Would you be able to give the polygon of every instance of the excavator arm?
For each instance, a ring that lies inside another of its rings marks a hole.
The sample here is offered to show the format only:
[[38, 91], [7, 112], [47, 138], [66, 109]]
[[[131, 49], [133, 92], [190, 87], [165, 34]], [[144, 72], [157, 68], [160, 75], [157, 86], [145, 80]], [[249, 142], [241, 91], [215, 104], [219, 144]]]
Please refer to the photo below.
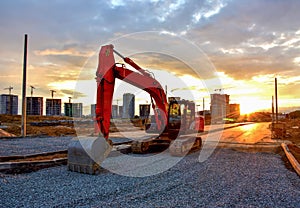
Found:
[[[110, 122], [113, 96], [115, 83], [115, 79], [117, 78], [135, 86], [145, 91], [154, 99], [155, 103], [153, 105], [156, 121], [158, 131], [162, 131], [166, 128], [168, 120], [168, 105], [166, 95], [162, 87], [159, 82], [155, 79], [145, 70], [140, 67], [129, 58], [128, 57], [124, 57], [119, 53], [113, 49], [113, 45], [105, 45], [107, 46], [102, 46], [99, 55], [99, 59], [98, 66], [96, 74], [97, 86], [97, 91], [96, 116], [96, 124], [95, 129], [97, 133], [102, 133], [104, 138], [108, 139], [109, 133]], [[139, 72], [136, 72], [126, 68], [124, 64], [116, 64], [115, 61], [113, 52], [120, 56], [124, 61], [136, 69]]]

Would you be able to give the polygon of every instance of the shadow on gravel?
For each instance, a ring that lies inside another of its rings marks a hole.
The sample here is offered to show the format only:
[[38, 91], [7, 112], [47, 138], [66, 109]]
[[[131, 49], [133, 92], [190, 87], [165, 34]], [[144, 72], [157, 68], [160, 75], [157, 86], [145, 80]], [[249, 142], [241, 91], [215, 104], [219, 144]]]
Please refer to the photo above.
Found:
[[[30, 165], [26, 167], [22, 167], [15, 169], [16, 168], [12, 169], [9, 169], [1, 171], [1, 173], [6, 174], [10, 174], [14, 175], [19, 174], [24, 174], [38, 171], [42, 169], [53, 167], [62, 166], [61, 164], [57, 164], [53, 165], [54, 164], [50, 165], [42, 165], [36, 166], [34, 165], [30, 166]], [[64, 164], [62, 165], [67, 165], [67, 162]]]

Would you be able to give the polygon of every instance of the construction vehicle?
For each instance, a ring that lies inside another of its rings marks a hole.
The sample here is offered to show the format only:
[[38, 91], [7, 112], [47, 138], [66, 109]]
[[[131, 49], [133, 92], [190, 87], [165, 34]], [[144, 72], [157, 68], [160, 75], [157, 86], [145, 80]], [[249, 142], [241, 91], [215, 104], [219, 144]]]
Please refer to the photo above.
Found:
[[[146, 124], [146, 131], [151, 132], [155, 132], [158, 134], [150, 138], [133, 141], [131, 147], [133, 153], [145, 153], [153, 147], [160, 147], [165, 146], [170, 147], [169, 150], [172, 155], [183, 155], [192, 149], [199, 149], [201, 146], [201, 137], [194, 134], [200, 131], [204, 131], [204, 120], [200, 117], [196, 117], [195, 112], [195, 102], [171, 98], [169, 103], [168, 103], [166, 94], [160, 84], [149, 71], [143, 69], [129, 58], [123, 56], [114, 49], [113, 45], [107, 45], [101, 47], [96, 75], [97, 87], [96, 109], [95, 112], [95, 131], [99, 137], [79, 138], [74, 138], [71, 142], [68, 149], [68, 169], [72, 171], [94, 174], [99, 171], [100, 165], [112, 149], [112, 143], [109, 139], [109, 132], [115, 79], [117, 78], [135, 86], [149, 93], [154, 114], [152, 117], [152, 122]], [[126, 68], [125, 64], [115, 63], [113, 51], [119, 56], [128, 64], [137, 70], [136, 72]]]
[[[195, 117], [195, 104], [193, 101], [183, 100], [177, 97], [169, 97], [168, 109], [167, 118], [167, 125], [162, 134], [157, 127], [155, 115], [151, 117], [151, 122], [145, 124], [145, 128], [147, 133], [155, 133], [159, 135], [154, 139], [151, 138], [147, 140], [135, 141], [132, 144], [132, 153], [144, 153], [148, 151], [152, 148], [159, 148], [170, 147], [170, 154], [172, 155], [181, 156], [186, 154], [189, 149], [191, 149], [190, 145], [192, 138], [191, 134], [193, 135], [196, 133], [204, 131], [204, 117]], [[201, 142], [201, 138], [197, 137], [195, 142], [193, 148], [200, 148]], [[170, 146], [171, 142], [173, 144]]]

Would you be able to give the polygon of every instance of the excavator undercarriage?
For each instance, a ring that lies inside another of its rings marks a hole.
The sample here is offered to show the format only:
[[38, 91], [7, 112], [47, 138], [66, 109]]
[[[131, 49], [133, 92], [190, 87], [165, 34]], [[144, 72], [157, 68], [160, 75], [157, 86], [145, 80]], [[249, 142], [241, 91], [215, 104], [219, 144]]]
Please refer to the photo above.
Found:
[[166, 150], [168, 147], [169, 149], [169, 153], [173, 156], [183, 156], [187, 154], [192, 151], [195, 151], [200, 149], [202, 144], [202, 140], [200, 136], [182, 136], [176, 140], [171, 141], [173, 140], [168, 139], [162, 140], [158, 138], [152, 139], [154, 140], [142, 141], [134, 141], [131, 145], [132, 154], [133, 153], [140, 154], [144, 154], [150, 152], [148, 151], [154, 152]]

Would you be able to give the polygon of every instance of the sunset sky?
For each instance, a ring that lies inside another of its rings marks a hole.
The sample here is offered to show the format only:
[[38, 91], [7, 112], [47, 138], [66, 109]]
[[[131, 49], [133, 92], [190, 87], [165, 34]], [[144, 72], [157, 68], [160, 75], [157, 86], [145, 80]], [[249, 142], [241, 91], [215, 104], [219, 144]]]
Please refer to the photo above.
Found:
[[[186, 0], [168, 1], [152, 0], [146, 1], [138, 0], [86, 1], [82, 0], [66, 1], [0, 0], [0, 95], [9, 92], [3, 89], [13, 85], [12, 93], [21, 96], [21, 89], [24, 33], [28, 34], [28, 79], [27, 96], [31, 95], [29, 85], [35, 86], [34, 96], [50, 97], [50, 89], [57, 90], [55, 97], [67, 102], [70, 95], [75, 101], [84, 102], [86, 106], [93, 102], [95, 87], [95, 72], [97, 65], [97, 54], [101, 45], [113, 43], [117, 50], [136, 61], [139, 65], [153, 72], [163, 86], [167, 85], [169, 95], [180, 96], [189, 100], [191, 96], [200, 105], [205, 97], [205, 108], [209, 110], [209, 94], [220, 88], [222, 93], [230, 94], [230, 103], [240, 103], [242, 113], [271, 108], [271, 98], [274, 93], [274, 78], [278, 77], [279, 111], [284, 112], [300, 109], [300, 1], [296, 0]], [[114, 104], [122, 97], [122, 93], [128, 91], [136, 94], [138, 104], [147, 102], [147, 95], [118, 81]], [[88, 106], [84, 111], [89, 112]]]

